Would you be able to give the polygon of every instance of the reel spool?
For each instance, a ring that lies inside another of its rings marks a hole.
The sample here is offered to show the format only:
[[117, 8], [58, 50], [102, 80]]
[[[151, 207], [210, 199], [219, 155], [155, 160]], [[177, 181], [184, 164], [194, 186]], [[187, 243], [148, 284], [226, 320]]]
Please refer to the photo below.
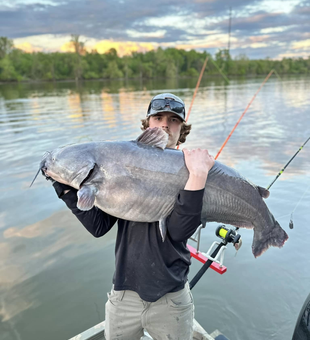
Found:
[[241, 235], [237, 233], [238, 228], [234, 229], [229, 229], [224, 225], [220, 225], [222, 226], [218, 226], [215, 233], [216, 235], [217, 236], [222, 239], [225, 244], [229, 243], [233, 243], [234, 245], [238, 243], [241, 237]]

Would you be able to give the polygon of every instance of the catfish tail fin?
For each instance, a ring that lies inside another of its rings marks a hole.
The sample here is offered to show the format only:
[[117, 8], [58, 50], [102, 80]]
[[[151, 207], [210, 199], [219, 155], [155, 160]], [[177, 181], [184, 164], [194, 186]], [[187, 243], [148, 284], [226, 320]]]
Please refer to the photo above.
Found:
[[278, 247], [282, 247], [288, 238], [288, 237], [287, 233], [283, 230], [277, 221], [275, 221], [274, 227], [270, 228], [266, 228], [262, 230], [255, 230], [258, 228], [254, 228], [254, 235], [252, 247], [252, 251], [255, 257], [255, 258], [259, 256], [264, 252], [271, 246]]

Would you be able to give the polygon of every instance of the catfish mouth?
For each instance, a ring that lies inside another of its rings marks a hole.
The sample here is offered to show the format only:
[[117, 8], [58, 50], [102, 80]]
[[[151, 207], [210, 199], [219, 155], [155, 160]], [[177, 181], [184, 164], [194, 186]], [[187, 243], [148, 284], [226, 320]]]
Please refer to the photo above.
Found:
[[94, 179], [95, 175], [94, 171], [97, 164], [96, 163], [92, 166], [94, 167], [90, 169], [87, 176], [84, 179], [80, 184], [80, 190], [84, 184], [85, 185], [87, 181], [90, 181], [93, 177]]

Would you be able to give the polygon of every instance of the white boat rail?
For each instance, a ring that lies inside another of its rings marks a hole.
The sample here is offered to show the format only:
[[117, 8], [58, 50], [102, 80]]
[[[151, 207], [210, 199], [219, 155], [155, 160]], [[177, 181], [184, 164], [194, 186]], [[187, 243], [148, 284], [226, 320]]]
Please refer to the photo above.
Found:
[[[104, 333], [105, 325], [105, 321], [102, 322], [83, 332], [69, 339], [70, 340], [105, 340]], [[215, 340], [217, 336], [221, 335], [221, 339], [225, 339], [230, 340], [226, 338], [217, 330], [216, 330], [210, 334], [206, 332], [202, 326], [194, 319], [194, 327], [193, 340]], [[152, 340], [152, 337], [145, 330], [144, 335], [141, 339], [142, 340]]]

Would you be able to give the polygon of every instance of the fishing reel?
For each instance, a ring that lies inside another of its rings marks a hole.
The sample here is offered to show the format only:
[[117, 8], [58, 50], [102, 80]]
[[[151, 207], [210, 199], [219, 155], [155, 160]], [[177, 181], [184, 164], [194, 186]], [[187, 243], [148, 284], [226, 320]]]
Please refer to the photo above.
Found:
[[240, 239], [241, 239], [241, 235], [237, 233], [238, 228], [234, 229], [229, 229], [224, 225], [220, 225], [222, 226], [218, 226], [215, 232], [216, 236], [220, 237], [225, 245], [228, 243], [233, 243], [234, 246], [239, 243]]
[[[204, 264], [197, 274], [194, 277], [190, 283], [190, 289], [192, 289], [196, 284], [205, 272], [214, 262], [218, 264], [218, 269], [220, 270], [214, 269], [222, 274], [227, 270], [223, 267], [224, 255], [227, 243], [233, 243], [236, 250], [239, 250], [242, 244], [241, 236], [237, 232], [238, 228], [232, 229], [228, 229], [225, 225], [221, 225], [217, 227], [215, 233], [222, 241], [217, 243], [217, 241], [213, 242], [207, 253], [199, 252], [200, 237], [201, 229], [205, 226], [201, 225], [197, 230], [198, 238], [192, 237], [190, 238], [197, 243], [197, 251], [192, 247], [188, 245], [192, 256], [199, 260], [204, 263]], [[202, 255], [209, 260], [201, 261], [200, 255]]]
[[215, 232], [216, 236], [217, 236], [222, 239], [221, 243], [217, 242], [213, 242], [206, 255], [208, 259], [217, 263], [222, 267], [223, 265], [224, 257], [224, 253], [227, 247], [225, 246], [229, 243], [232, 243], [237, 251], [239, 250], [242, 244], [242, 242], [241, 235], [237, 233], [238, 228], [234, 229], [228, 229], [225, 225], [222, 225], [218, 226]]

